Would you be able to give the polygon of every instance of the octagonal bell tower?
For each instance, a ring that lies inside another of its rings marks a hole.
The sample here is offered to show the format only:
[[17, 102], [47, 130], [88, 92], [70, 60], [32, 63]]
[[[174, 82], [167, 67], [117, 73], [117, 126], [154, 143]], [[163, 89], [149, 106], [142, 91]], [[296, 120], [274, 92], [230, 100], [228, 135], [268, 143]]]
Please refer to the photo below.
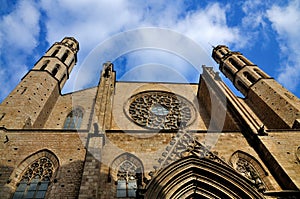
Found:
[[41, 59], [37, 61], [33, 68], [23, 77], [21, 81], [5, 100], [4, 100], [0, 106], [0, 117], [1, 115], [0, 125], [6, 128], [22, 129], [23, 128], [42, 128], [58, 98], [60, 96], [60, 92], [68, 78], [77, 60], [77, 53], [79, 49], [79, 44], [73, 37], [65, 37], [61, 42], [57, 42], [53, 44]]
[[247, 103], [259, 117], [266, 126], [270, 129], [300, 128], [300, 100], [290, 92], [250, 61], [240, 53], [230, 51], [228, 47], [223, 45], [219, 45], [213, 49], [212, 58], [219, 64], [219, 68], [224, 75], [231, 80], [236, 88], [245, 96], [245, 100]]

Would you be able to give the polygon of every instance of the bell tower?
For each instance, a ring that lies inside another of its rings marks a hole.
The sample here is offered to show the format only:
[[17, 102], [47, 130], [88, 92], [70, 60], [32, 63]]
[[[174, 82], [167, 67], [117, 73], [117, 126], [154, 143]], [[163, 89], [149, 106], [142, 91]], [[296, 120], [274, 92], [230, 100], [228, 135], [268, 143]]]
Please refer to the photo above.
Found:
[[21, 129], [24, 128], [42, 128], [48, 117], [53, 107], [54, 106], [62, 88], [69, 77], [69, 75], [77, 61], [77, 53], [79, 49], [79, 44], [73, 37], [65, 37], [61, 42], [57, 42], [53, 44], [41, 59], [37, 61], [33, 68], [23, 77], [21, 81], [5, 100], [4, 100], [0, 106], [0, 116], [2, 115], [0, 122], [0, 126], [7, 128]]
[[230, 51], [228, 47], [223, 45], [219, 45], [213, 49], [212, 58], [219, 64], [219, 68], [224, 75], [232, 81], [234, 85], [245, 97], [246, 102], [253, 110], [267, 127], [268, 129], [273, 129], [300, 128], [299, 122], [300, 114], [300, 103], [299, 99], [263, 71], [256, 65], [251, 62], [240, 53]]
[[246, 97], [251, 86], [253, 85], [261, 79], [270, 79], [270, 76], [261, 71], [259, 67], [251, 62], [240, 53], [238, 52], [231, 52], [227, 46], [220, 45], [213, 49], [213, 57], [216, 62], [220, 65], [220, 69], [224, 75], [232, 81], [237, 89]]
[[56, 42], [35, 65], [33, 69], [31, 70], [38, 71], [46, 71], [59, 82], [60, 89], [62, 89], [72, 70], [74, 66], [77, 61], [77, 53], [79, 49], [79, 44], [74, 38], [70, 37], [66, 37], [60, 42]]

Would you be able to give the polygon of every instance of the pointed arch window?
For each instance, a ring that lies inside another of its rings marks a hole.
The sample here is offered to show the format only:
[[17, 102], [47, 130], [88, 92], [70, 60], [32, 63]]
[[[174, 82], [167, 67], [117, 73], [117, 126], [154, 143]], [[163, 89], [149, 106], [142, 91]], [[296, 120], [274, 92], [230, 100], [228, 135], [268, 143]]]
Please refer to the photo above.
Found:
[[251, 181], [253, 184], [260, 191], [271, 190], [274, 188], [269, 184], [271, 183], [267, 183], [268, 179], [265, 177], [269, 175], [268, 174], [267, 171], [265, 171], [261, 164], [253, 157], [250, 155], [244, 152], [240, 151], [236, 151], [230, 158], [230, 162], [234, 169], [242, 175]]
[[142, 162], [137, 157], [133, 155], [128, 153], [124, 153], [117, 157], [112, 163], [110, 167], [109, 176], [109, 177], [113, 179], [116, 184], [116, 191], [117, 193], [116, 197], [119, 198], [134, 198], [139, 197], [139, 191], [138, 187], [143, 184], [142, 183], [143, 175], [144, 168]]
[[67, 129], [69, 129], [80, 128], [83, 116], [83, 110], [81, 108], [77, 108], [73, 110], [68, 114], [68, 115], [64, 124], [64, 128]]
[[118, 180], [117, 181], [117, 197], [136, 197], [137, 183], [137, 170], [138, 170], [137, 166], [132, 163], [132, 162], [128, 160], [124, 160], [119, 167], [117, 175]]
[[17, 187], [12, 199], [24, 199], [28, 198], [41, 199], [45, 198], [46, 194], [50, 181], [51, 178], [54, 172], [54, 167], [53, 163], [49, 158], [45, 157], [42, 157], [30, 164], [23, 175], [21, 180]]

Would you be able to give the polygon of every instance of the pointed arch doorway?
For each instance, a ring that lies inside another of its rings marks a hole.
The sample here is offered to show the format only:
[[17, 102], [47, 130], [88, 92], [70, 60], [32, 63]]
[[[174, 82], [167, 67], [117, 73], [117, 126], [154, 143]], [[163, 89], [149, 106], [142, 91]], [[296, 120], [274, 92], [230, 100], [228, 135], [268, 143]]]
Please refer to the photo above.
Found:
[[180, 199], [207, 198], [218, 198], [222, 199], [231, 198], [241, 198], [245, 199], [250, 198], [255, 198], [260, 199], [264, 198], [250, 183], [247, 179], [244, 178], [232, 168], [227, 165], [222, 164], [209, 159], [192, 156], [188, 156], [175, 162], [158, 172], [151, 180], [146, 187], [144, 195], [145, 198], [161, 198]]

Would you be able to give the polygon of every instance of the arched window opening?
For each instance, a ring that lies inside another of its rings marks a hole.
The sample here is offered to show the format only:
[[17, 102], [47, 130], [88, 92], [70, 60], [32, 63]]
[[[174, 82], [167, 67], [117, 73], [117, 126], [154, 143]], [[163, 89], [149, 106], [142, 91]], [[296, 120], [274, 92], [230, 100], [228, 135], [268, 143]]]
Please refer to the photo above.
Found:
[[58, 64], [56, 65], [55, 65], [54, 69], [52, 71], [52, 75], [55, 76], [56, 75], [58, 71], [60, 66]]
[[45, 70], [45, 69], [49, 62], [49, 60], [47, 60], [47, 62], [46, 60], [42, 66], [41, 66], [40, 70]]
[[224, 65], [223, 69], [225, 74], [226, 75], [230, 75], [230, 77], [233, 77], [232, 71], [229, 69], [227, 65]]
[[251, 62], [244, 57], [243, 56], [239, 56], [237, 57], [247, 65], [253, 65]]
[[68, 115], [64, 124], [64, 128], [67, 129], [71, 129], [78, 128], [76, 129], [80, 128], [83, 116], [83, 112], [81, 108], [77, 108], [73, 110], [68, 114]]
[[13, 199], [38, 198], [40, 199], [45, 198], [46, 194], [49, 184], [54, 172], [54, 167], [53, 163], [49, 158], [45, 157], [40, 158], [29, 165], [24, 173], [20, 182], [17, 186], [17, 188], [13, 196]]
[[239, 70], [241, 69], [241, 67], [239, 63], [234, 59], [233, 58], [229, 58], [228, 60], [232, 66], [233, 66]]
[[256, 68], [252, 69], [260, 76], [263, 78], [264, 78], [268, 77], [260, 71], [260, 70]]
[[255, 80], [251, 74], [250, 76], [250, 73], [246, 71], [242, 74], [252, 83], [255, 83]]
[[114, 180], [116, 184], [116, 189], [117, 195], [115, 195], [119, 198], [129, 197], [132, 198], [139, 197], [140, 193], [138, 188], [142, 185], [143, 174], [143, 170], [144, 171], [142, 162], [138, 158], [133, 155], [128, 153], [124, 153], [117, 157], [112, 163], [110, 167], [109, 178]]
[[62, 62], [65, 62], [66, 58], [68, 57], [69, 53], [70, 52], [66, 51], [61, 59]]
[[223, 51], [221, 48], [219, 52], [222, 54], [220, 55], [225, 55], [224, 51]]
[[231, 164], [235, 170], [245, 177], [250, 180], [255, 187], [260, 191], [265, 191], [266, 189], [270, 190], [274, 188], [272, 187], [267, 187], [267, 183], [263, 182], [268, 179], [265, 178], [268, 174], [262, 167], [260, 163], [254, 158], [248, 154], [244, 152], [240, 151], [237, 151], [231, 156], [230, 161]]
[[56, 56], [60, 49], [61, 48], [57, 48], [52, 54], [51, 56], [53, 57]]
[[242, 82], [238, 80], [237, 82], [238, 86], [239, 86], [245, 91], [249, 90], [248, 89]]
[[136, 165], [134, 165], [131, 161], [127, 160], [125, 160], [120, 164], [117, 175], [118, 180], [117, 181], [117, 197], [136, 197], [137, 183], [137, 173], [138, 169]]

